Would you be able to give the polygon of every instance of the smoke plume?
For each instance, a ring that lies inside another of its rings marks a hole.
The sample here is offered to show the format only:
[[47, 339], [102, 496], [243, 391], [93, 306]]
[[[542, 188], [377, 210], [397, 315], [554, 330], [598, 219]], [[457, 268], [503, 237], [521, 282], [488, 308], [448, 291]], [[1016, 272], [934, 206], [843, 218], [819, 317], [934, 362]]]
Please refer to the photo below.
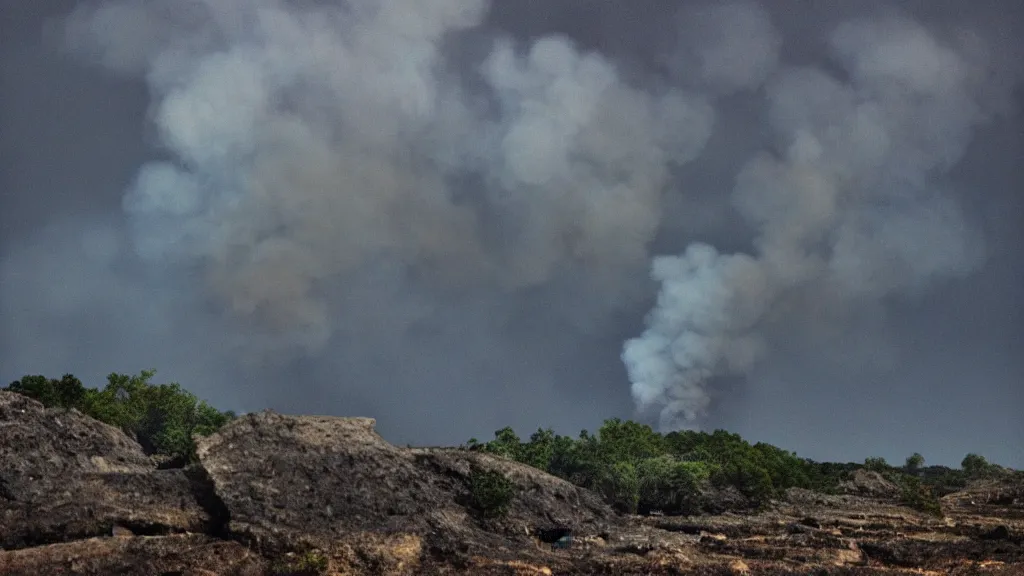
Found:
[[[565, 36], [544, 37], [524, 47], [500, 39], [470, 78], [461, 78], [446, 62], [443, 43], [461, 30], [478, 25], [486, 10], [481, 1], [386, 2], [371, 8], [359, 3], [305, 7], [267, 0], [256, 2], [201, 2], [188, 5], [180, 31], [147, 37], [112, 35], [109, 31], [136, 22], [152, 22], [175, 12], [170, 4], [111, 2], [77, 11], [69, 22], [71, 44], [117, 71], [144, 75], [153, 94], [152, 119], [169, 159], [144, 165], [124, 200], [138, 253], [155, 266], [199, 265], [210, 291], [236, 316], [249, 319], [277, 352], [321, 353], [345, 315], [331, 298], [337, 288], [387, 262], [442, 293], [472, 287], [507, 292], [545, 285], [560, 270], [571, 269], [614, 286], [624, 271], [642, 264], [657, 228], [669, 167], [695, 158], [711, 132], [713, 112], [704, 100], [672, 89], [649, 94], [623, 84], [613, 66], [598, 54], [580, 52]], [[465, 91], [467, 80], [484, 84], [486, 102]]]
[[[708, 414], [716, 378], [745, 375], [772, 347], [763, 334], [787, 299], [827, 300], [832, 308], [919, 293], [938, 280], [965, 276], [983, 263], [982, 235], [968, 222], [951, 191], [945, 174], [961, 159], [975, 129], [999, 111], [999, 101], [991, 98], [992, 73], [979, 45], [970, 37], [939, 38], [912, 21], [894, 18], [846, 21], [831, 34], [832, 71], [807, 67], [778, 69], [767, 80], [768, 117], [774, 137], [771, 147], [751, 158], [738, 174], [731, 199], [736, 210], [757, 231], [752, 254], [722, 254], [712, 247], [697, 242], [680, 255], [655, 257], [651, 276], [662, 284], [657, 303], [649, 315], [645, 332], [624, 345], [623, 357], [631, 377], [633, 395], [641, 409], [658, 409], [663, 427], [695, 426]], [[816, 322], [835, 320], [841, 314], [827, 314]], [[788, 307], [785, 314], [800, 314], [799, 308]]]
[[[966, 451], [992, 451], [970, 439], [1020, 434], [1020, 421], [990, 416], [1020, 402], [1020, 305], [1021, 132], [997, 120], [1014, 113], [1024, 13], [983, 1], [967, 11], [950, 3], [809, 3], [801, 9], [750, 0], [627, 1], [517, 0], [35, 0], [12, 12], [12, 41], [0, 43], [0, 157], [0, 251], [0, 378], [73, 372], [93, 385], [109, 372], [154, 368], [223, 409], [374, 416], [393, 442], [452, 443], [512, 424], [521, 434], [545, 425], [570, 435], [615, 415], [660, 423], [664, 429], [718, 426], [828, 459], [854, 457], [894, 435], [893, 415], [909, 398], [942, 398], [900, 449], [958, 461]], [[957, 420], [969, 397], [974, 416]]]

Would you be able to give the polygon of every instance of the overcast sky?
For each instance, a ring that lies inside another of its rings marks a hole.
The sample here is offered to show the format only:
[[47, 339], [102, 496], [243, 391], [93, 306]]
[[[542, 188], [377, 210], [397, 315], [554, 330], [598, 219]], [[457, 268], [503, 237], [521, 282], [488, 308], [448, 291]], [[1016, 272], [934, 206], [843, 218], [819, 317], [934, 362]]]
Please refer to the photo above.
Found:
[[1024, 109], [1024, 12], [1015, 1], [718, 2], [507, 0], [397, 0], [380, 9], [340, 2], [169, 0], [89, 2], [0, 0], [0, 379], [71, 372], [99, 386], [107, 373], [156, 368], [159, 380], [179, 382], [220, 408], [376, 417], [381, 434], [396, 443], [455, 444], [511, 424], [523, 437], [542, 425], [572, 435], [614, 416], [639, 419], [662, 429], [721, 427], [819, 459], [856, 461], [876, 454], [897, 462], [917, 450], [933, 463], [957, 464], [967, 451], [1024, 468]]

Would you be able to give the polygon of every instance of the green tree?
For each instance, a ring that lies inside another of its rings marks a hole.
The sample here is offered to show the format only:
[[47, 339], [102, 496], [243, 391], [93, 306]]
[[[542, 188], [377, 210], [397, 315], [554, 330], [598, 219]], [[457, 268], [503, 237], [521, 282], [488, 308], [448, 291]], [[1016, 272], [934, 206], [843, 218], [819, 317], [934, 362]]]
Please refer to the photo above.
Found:
[[887, 472], [890, 468], [885, 458], [879, 457], [869, 457], [865, 459], [864, 466], [866, 469], [878, 472]]
[[665, 435], [665, 445], [668, 452], [680, 458], [687, 459], [698, 459], [696, 458], [688, 458], [693, 452], [697, 450], [707, 442], [708, 436], [706, 433], [689, 430], [671, 432]]
[[919, 453], [916, 452], [907, 458], [904, 467], [907, 473], [917, 475], [925, 462], [924, 457]]
[[613, 463], [608, 474], [601, 478], [600, 485], [600, 491], [608, 502], [618, 511], [631, 514], [636, 513], [640, 495], [640, 483], [635, 464], [629, 461], [622, 460]]
[[549, 463], [548, 472], [567, 480], [575, 484], [586, 488], [595, 489], [598, 476], [605, 465], [601, 458], [597, 446], [596, 439], [589, 435], [586, 431], [582, 431], [578, 439], [565, 436], [556, 436], [552, 444], [552, 455]]
[[176, 383], [156, 385], [149, 383], [156, 371], [143, 371], [137, 375], [112, 373], [108, 377], [107, 386], [99, 392], [89, 395], [86, 400], [87, 413], [101, 420], [116, 426], [137, 439], [147, 452], [167, 455], [188, 460], [194, 459], [194, 446], [193, 435], [209, 435], [234, 418], [234, 413], [216, 410]]
[[703, 490], [715, 470], [713, 466], [703, 462], [682, 461], [670, 455], [664, 455], [644, 460], [637, 467], [639, 486], [638, 510], [644, 514], [654, 510], [675, 514], [693, 514], [699, 511]]
[[84, 406], [84, 402], [87, 395], [87, 390], [81, 381], [77, 378], [70, 374], [65, 374], [60, 380], [55, 382], [55, 388], [58, 404], [67, 409], [80, 409]]
[[610, 460], [636, 462], [661, 455], [666, 453], [666, 445], [662, 436], [652, 430], [649, 426], [630, 421], [625, 421], [616, 418], [605, 421], [599, 430], [598, 437], [602, 450]]
[[961, 463], [961, 469], [967, 474], [969, 478], [976, 478], [983, 477], [990, 474], [993, 470], [994, 466], [987, 461], [983, 456], [973, 453], [968, 453], [963, 459]]
[[71, 374], [65, 374], [61, 380], [49, 379], [42, 375], [26, 376], [10, 384], [7, 389], [32, 398], [40, 402], [46, 407], [81, 408], [85, 395], [85, 389], [81, 382]]
[[518, 460], [521, 452], [521, 440], [511, 427], [506, 427], [494, 432], [495, 439], [485, 446], [485, 451], [511, 459]]
[[819, 472], [815, 466], [806, 460], [799, 458], [796, 454], [765, 443], [759, 443], [753, 446], [753, 453], [751, 458], [756, 464], [765, 469], [771, 479], [773, 487], [777, 490], [784, 490], [791, 487], [814, 488], [822, 484]]
[[535, 433], [531, 435], [529, 442], [520, 446], [519, 451], [519, 459], [524, 463], [544, 471], [548, 471], [554, 454], [556, 439], [556, 434], [549, 428], [547, 429], [538, 429]]
[[119, 428], [138, 441], [146, 452], [190, 460], [194, 458], [194, 435], [209, 435], [234, 418], [234, 413], [218, 411], [176, 383], [156, 385], [149, 383], [156, 371], [143, 371], [137, 375], [112, 373], [108, 377], [106, 386], [99, 390], [85, 387], [79, 380], [68, 373], [59, 380], [46, 379], [42, 376], [27, 376], [9, 385], [8, 390], [32, 397], [49, 407], [75, 408], [87, 415]]

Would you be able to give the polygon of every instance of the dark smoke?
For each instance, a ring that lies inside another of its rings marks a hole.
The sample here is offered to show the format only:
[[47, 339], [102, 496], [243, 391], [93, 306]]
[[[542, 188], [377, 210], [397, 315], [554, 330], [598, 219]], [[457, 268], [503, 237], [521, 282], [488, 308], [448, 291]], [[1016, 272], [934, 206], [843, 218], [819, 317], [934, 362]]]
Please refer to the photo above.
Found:
[[[706, 244], [692, 244], [681, 257], [656, 257], [652, 270], [662, 289], [644, 335], [627, 343], [623, 354], [633, 382], [633, 394], [641, 406], [659, 406], [663, 425], [671, 428], [699, 421], [711, 402], [705, 388], [708, 380], [718, 375], [746, 374], [767, 351], [759, 330], [788, 297], [827, 302], [825, 316], [814, 310], [814, 322], [838, 323], [828, 328], [843, 331], [845, 309], [900, 294], [922, 292], [936, 282], [973, 273], [984, 260], [983, 236], [966, 220], [947, 183], [949, 171], [961, 160], [977, 126], [992, 120], [1007, 100], [989, 89], [999, 80], [978, 37], [960, 36], [944, 43], [914, 22], [893, 18], [848, 21], [834, 31], [830, 44], [843, 79], [811, 67], [777, 70], [767, 88], [768, 120], [776, 136], [771, 148], [753, 157], [738, 174], [732, 200], [737, 210], [757, 231], [754, 255], [722, 255]], [[802, 310], [793, 307], [778, 322], [791, 323]]]

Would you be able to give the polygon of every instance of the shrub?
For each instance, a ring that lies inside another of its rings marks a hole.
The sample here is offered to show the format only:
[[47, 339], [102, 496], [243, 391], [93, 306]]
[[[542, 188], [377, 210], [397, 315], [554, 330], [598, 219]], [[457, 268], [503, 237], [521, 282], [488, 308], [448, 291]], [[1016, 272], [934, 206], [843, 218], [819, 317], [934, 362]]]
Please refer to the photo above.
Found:
[[938, 516], [943, 515], [939, 501], [930, 488], [922, 483], [918, 478], [904, 475], [899, 483], [901, 487], [901, 504], [919, 511]]
[[885, 458], [879, 457], [867, 457], [864, 462], [864, 468], [881, 473], [883, 472], [887, 472], [890, 468]]
[[469, 479], [470, 499], [472, 506], [478, 510], [485, 518], [495, 518], [504, 516], [515, 494], [515, 485], [499, 471], [486, 470], [479, 468], [474, 468], [471, 472]]

